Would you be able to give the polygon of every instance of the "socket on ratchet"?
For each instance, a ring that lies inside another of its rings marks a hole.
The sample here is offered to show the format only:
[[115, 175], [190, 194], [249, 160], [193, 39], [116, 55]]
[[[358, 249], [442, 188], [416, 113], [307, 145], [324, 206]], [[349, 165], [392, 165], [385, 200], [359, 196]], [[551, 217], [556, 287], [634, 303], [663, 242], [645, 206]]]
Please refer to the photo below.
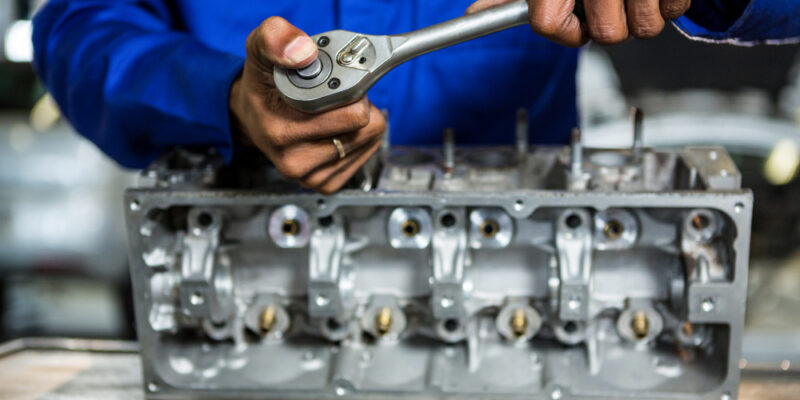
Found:
[[[276, 67], [274, 71], [274, 79], [279, 92], [291, 106], [308, 113], [318, 113], [351, 103], [361, 98], [383, 75], [404, 62], [423, 54], [527, 23], [528, 19], [528, 4], [526, 0], [518, 0], [404, 34], [394, 35], [370, 35], [341, 30], [335, 30], [312, 36], [319, 49], [318, 58], [307, 67], [297, 70], [292, 70]], [[582, 17], [582, 2], [578, 1], [575, 13]]]

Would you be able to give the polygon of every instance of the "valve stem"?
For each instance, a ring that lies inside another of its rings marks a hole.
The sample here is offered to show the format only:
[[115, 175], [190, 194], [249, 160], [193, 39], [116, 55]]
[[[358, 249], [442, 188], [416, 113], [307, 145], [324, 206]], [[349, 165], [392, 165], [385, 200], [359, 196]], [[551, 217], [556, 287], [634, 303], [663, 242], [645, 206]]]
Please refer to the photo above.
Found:
[[510, 326], [512, 334], [517, 338], [524, 336], [527, 330], [528, 322], [524, 309], [519, 308], [514, 310], [510, 322]]
[[387, 306], [388, 307], [383, 307], [376, 313], [375, 320], [375, 330], [377, 334], [381, 336], [387, 333], [391, 330], [392, 320], [392, 312], [391, 308]]
[[528, 141], [529, 131], [528, 114], [527, 109], [521, 108], [517, 111], [516, 132], [516, 147], [519, 159], [522, 160], [528, 152]]
[[571, 147], [570, 168], [573, 178], [579, 177], [582, 173], [583, 150], [581, 140], [582, 142], [582, 137], [580, 129], [576, 128], [572, 130], [571, 137]]
[[262, 333], [266, 334], [274, 327], [276, 318], [276, 309], [274, 305], [268, 305], [262, 312], [260, 316], [260, 326]]
[[445, 174], [450, 174], [454, 170], [455, 164], [455, 154], [454, 131], [450, 128], [446, 128], [443, 133], [443, 167]]
[[643, 311], [640, 310], [635, 312], [631, 321], [631, 328], [635, 337], [640, 340], [646, 338], [649, 334], [649, 322], [646, 315], [647, 314]]
[[632, 107], [630, 112], [631, 116], [632, 129], [633, 133], [633, 143], [632, 148], [634, 156], [635, 161], [638, 162], [641, 160], [643, 144], [643, 114], [642, 110], [636, 107]]

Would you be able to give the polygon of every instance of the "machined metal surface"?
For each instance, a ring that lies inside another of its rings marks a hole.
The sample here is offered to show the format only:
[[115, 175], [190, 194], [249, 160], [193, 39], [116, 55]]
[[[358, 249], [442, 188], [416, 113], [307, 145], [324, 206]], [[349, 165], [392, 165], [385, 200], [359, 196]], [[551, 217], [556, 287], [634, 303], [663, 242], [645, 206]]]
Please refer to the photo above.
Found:
[[[136, 400], [144, 398], [140, 358], [136, 351], [136, 343], [125, 342], [52, 338], [26, 338], [0, 344], [0, 397], [4, 399], [33, 398], [44, 400], [78, 399], [85, 400]], [[798, 370], [793, 363], [791, 368], [781, 368], [780, 364], [768, 365], [747, 364], [743, 366], [740, 362], [742, 373], [739, 395], [739, 400], [795, 400], [800, 389]], [[156, 385], [150, 389], [159, 390]]]
[[346, 188], [334, 196], [319, 196], [281, 178], [264, 160], [226, 166], [210, 161], [201, 163], [204, 172], [169, 167], [187, 164], [166, 158], [143, 173], [156, 179], [126, 192], [131, 268], [147, 398], [376, 398], [691, 399], [736, 399], [739, 380], [752, 195], [739, 187], [740, 175], [723, 148], [689, 148], [679, 151], [586, 148], [579, 142], [570, 147], [394, 148], [380, 152]]

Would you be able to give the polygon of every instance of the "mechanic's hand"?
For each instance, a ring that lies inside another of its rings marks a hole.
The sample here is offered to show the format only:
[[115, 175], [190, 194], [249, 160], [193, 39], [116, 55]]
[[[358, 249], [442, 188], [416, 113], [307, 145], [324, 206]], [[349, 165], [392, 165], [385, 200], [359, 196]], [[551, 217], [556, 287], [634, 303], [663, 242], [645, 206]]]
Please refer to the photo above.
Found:
[[[690, 0], [584, 0], [586, 22], [582, 22], [573, 12], [576, 0], [529, 0], [529, 18], [532, 29], [540, 35], [560, 44], [571, 47], [579, 47], [591, 40], [601, 44], [612, 44], [624, 41], [631, 36], [642, 39], [655, 37], [663, 30], [666, 20], [677, 19], [689, 9]], [[467, 9], [468, 14], [487, 8], [512, 1], [513, 0], [478, 0]]]
[[[242, 75], [233, 83], [230, 94], [230, 110], [238, 127], [244, 134], [244, 140], [251, 142], [267, 155], [284, 176], [297, 180], [304, 186], [326, 194], [335, 192], [360, 168], [379, 147], [385, 127], [384, 116], [365, 97], [355, 103], [316, 115], [310, 115], [294, 109], [281, 98], [273, 80], [273, 65], [289, 68], [301, 68], [310, 64], [317, 56], [317, 47], [307, 35], [280, 17], [271, 17], [250, 33], [246, 43], [246, 61]], [[335, 137], [342, 142], [346, 155], [342, 160], [333, 141]]]

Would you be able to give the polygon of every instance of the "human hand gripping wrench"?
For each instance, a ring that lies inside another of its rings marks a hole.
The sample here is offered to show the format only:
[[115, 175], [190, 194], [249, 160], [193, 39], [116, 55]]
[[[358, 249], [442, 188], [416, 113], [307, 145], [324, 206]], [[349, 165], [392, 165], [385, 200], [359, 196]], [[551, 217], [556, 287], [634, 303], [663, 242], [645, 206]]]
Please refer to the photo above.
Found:
[[[319, 49], [318, 58], [303, 69], [293, 70], [275, 67], [274, 76], [276, 86], [284, 99], [295, 108], [308, 113], [318, 113], [351, 103], [363, 97], [367, 92], [381, 77], [394, 68], [411, 59], [424, 54], [493, 33], [529, 23], [527, 0], [518, 0], [404, 34], [392, 35], [370, 35], [341, 30], [335, 30], [312, 36]], [[580, 1], [575, 6], [575, 14], [582, 17], [584, 7]]]

